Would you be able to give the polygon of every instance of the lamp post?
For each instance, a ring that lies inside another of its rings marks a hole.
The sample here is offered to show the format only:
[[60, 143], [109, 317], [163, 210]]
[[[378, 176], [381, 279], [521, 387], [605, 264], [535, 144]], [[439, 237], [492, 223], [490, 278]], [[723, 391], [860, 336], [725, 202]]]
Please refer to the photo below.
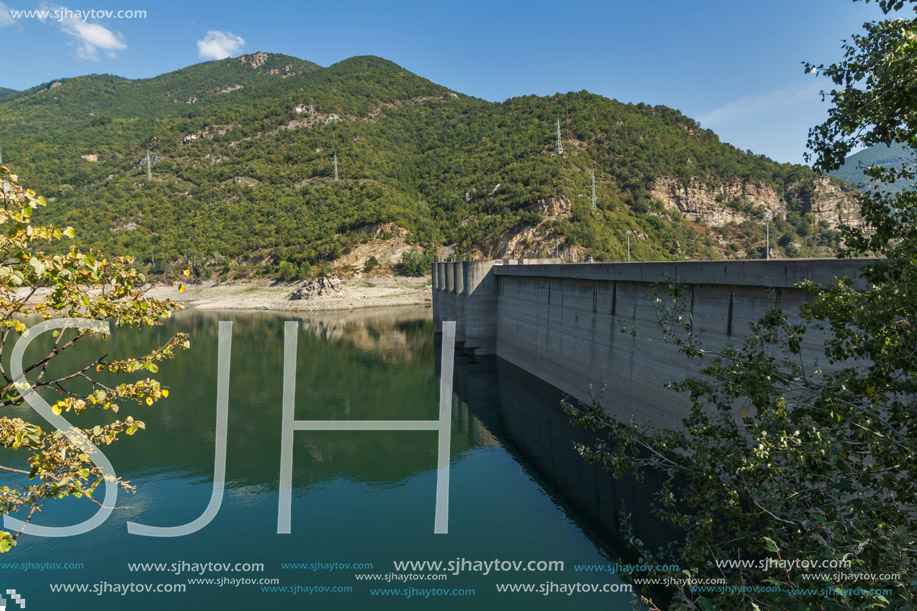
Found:
[[626, 231], [627, 239], [627, 260], [629, 264], [631, 262], [630, 241], [630, 236], [632, 232], [629, 230]]
[[765, 215], [766, 227], [766, 260], [770, 260], [769, 251], [769, 223], [773, 217], [769, 214]]

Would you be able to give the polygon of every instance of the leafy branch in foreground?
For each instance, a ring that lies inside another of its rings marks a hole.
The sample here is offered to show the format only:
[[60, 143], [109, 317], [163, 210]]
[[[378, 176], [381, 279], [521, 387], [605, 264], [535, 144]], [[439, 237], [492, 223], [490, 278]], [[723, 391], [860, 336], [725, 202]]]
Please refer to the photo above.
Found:
[[[72, 248], [65, 254], [50, 255], [38, 249], [42, 242], [49, 243], [74, 236], [74, 230], [32, 225], [32, 213], [47, 202], [19, 184], [18, 177], [0, 166], [0, 270], [0, 353], [6, 352], [29, 327], [28, 321], [39, 317], [45, 320], [65, 318], [109, 321], [116, 326], [138, 328], [155, 327], [180, 307], [173, 301], [148, 298], [144, 276], [131, 267], [130, 257], [103, 258], [99, 253]], [[149, 405], [169, 395], [168, 389], [151, 377], [112, 385], [97, 377], [100, 372], [117, 375], [158, 372], [158, 363], [173, 357], [178, 350], [190, 347], [187, 335], [178, 334], [148, 355], [119, 360], [109, 360], [107, 354], [63, 372], [60, 356], [89, 336], [98, 334], [87, 329], [55, 331], [54, 342], [44, 355], [22, 366], [31, 386], [55, 398], [51, 407], [56, 415], [66, 411], [79, 415], [91, 406], [116, 413], [123, 401]], [[61, 430], [46, 431], [39, 425], [20, 418], [0, 417], [0, 447], [27, 453], [21, 466], [0, 464], [0, 471], [19, 476], [15, 484], [0, 487], [0, 510], [5, 514], [24, 510], [26, 525], [46, 501], [71, 496], [93, 499], [93, 492], [105, 478], [88, 453]], [[132, 435], [145, 424], [131, 416], [80, 430], [96, 446], [112, 444], [122, 434]], [[17, 380], [0, 362], [0, 409], [24, 403]], [[15, 545], [19, 534], [0, 530], [0, 552], [5, 552]], [[133, 490], [129, 483], [117, 480], [122, 489]]]
[[[728, 586], [713, 592], [682, 585], [675, 594], [674, 608], [828, 609], [917, 607], [917, 430], [912, 421], [917, 392], [917, 194], [912, 187], [893, 196], [873, 189], [860, 196], [861, 213], [868, 226], [844, 231], [843, 256], [880, 255], [880, 259], [861, 270], [861, 284], [841, 278], [831, 287], [808, 285], [814, 300], [801, 308], [801, 320], [795, 322], [775, 308], [752, 326], [744, 343], [711, 350], [696, 337], [677, 286], [656, 302], [666, 337], [686, 356], [698, 359], [700, 375], [671, 384], [690, 398], [691, 410], [678, 430], [660, 431], [619, 423], [607, 415], [597, 399], [587, 406], [565, 406], [575, 421], [598, 432], [599, 442], [578, 448], [587, 460], [604, 464], [618, 474], [658, 470], [666, 480], [654, 501], [656, 515], [682, 529], [684, 540], [671, 543], [667, 553], [681, 562], [690, 577], [724, 579]], [[917, 150], [917, 18], [872, 22], [844, 45], [844, 61], [818, 69], [839, 87], [828, 94], [833, 104], [826, 122], [810, 131], [809, 145], [821, 170], [834, 169], [854, 145], [898, 142]], [[886, 170], [877, 167], [866, 171], [876, 181], [914, 180], [914, 169]], [[805, 358], [804, 340], [824, 337], [823, 363]], [[883, 0], [878, 3], [886, 14], [914, 4], [903, 0]], [[817, 568], [793, 567], [789, 561], [815, 561]], [[648, 560], [655, 554], [631, 539]]]
[[[691, 397], [691, 412], [679, 430], [651, 431], [633, 424], [622, 424], [606, 414], [597, 398], [588, 407], [565, 405], [576, 422], [599, 432], [599, 443], [577, 447], [587, 460], [604, 464], [616, 474], [642, 475], [647, 468], [666, 476], [654, 500], [656, 515], [685, 532], [684, 541], [671, 544], [664, 557], [641, 548], [648, 561], [664, 564], [676, 557], [694, 579], [724, 578], [733, 591], [712, 596], [681, 587], [675, 602], [681, 608], [845, 608], [894, 603], [896, 609], [914, 603], [913, 558], [915, 523], [913, 500], [917, 494], [917, 440], [901, 397], [889, 399], [900, 387], [893, 378], [853, 364], [828, 374], [802, 361], [802, 340], [806, 326], [792, 323], [776, 308], [752, 326], [751, 334], [741, 346], [727, 346], [719, 351], [707, 349], [677, 321], [686, 309], [676, 286], [670, 300], [660, 299], [661, 320], [668, 333], [681, 341], [680, 351], [703, 360], [700, 375], [670, 385]], [[836, 312], [857, 291], [844, 283], [818, 297], [803, 315], [811, 323], [815, 314], [830, 306]], [[824, 570], [793, 569], [783, 561], [797, 559], [838, 566], [849, 561], [847, 568]], [[863, 590], [890, 590], [890, 594], [856, 596], [843, 593], [854, 586]], [[834, 578], [835, 573], [876, 573], [856, 581]], [[723, 561], [755, 560], [755, 567], [726, 568]]]

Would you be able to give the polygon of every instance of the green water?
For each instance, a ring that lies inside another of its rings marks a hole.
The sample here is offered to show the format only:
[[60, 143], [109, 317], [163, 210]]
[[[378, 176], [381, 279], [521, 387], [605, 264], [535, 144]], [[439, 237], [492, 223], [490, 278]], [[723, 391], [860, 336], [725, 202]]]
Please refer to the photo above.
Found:
[[[1, 589], [13, 588], [27, 600], [29, 609], [251, 609], [629, 609], [631, 596], [625, 593], [499, 593], [496, 584], [621, 584], [614, 573], [576, 572], [573, 565], [606, 564], [615, 560], [602, 518], [614, 512], [593, 488], [596, 477], [572, 453], [553, 399], [546, 402], [525, 395], [534, 383], [488, 362], [457, 358], [453, 401], [449, 534], [433, 534], [437, 454], [435, 431], [296, 432], [294, 444], [292, 534], [277, 534], [284, 320], [300, 320], [297, 367], [296, 418], [332, 420], [433, 420], [438, 415], [438, 353], [428, 309], [407, 309], [318, 315], [185, 312], [175, 317], [166, 328], [144, 333], [115, 329], [110, 339], [86, 345], [67, 357], [74, 364], [103, 349], [115, 358], [140, 353], [180, 330], [191, 334], [192, 348], [162, 366], [157, 377], [171, 389], [170, 397], [155, 406], [121, 410], [145, 421], [147, 429], [104, 450], [120, 476], [138, 487], [135, 495], [120, 494], [119, 507], [103, 525], [86, 535], [57, 539], [22, 536], [18, 548], [0, 558], [0, 563], [81, 563], [82, 569], [0, 569]], [[126, 521], [158, 526], [182, 525], [200, 516], [210, 499], [214, 456], [218, 323], [221, 319], [233, 321], [226, 490], [220, 511], [210, 524], [192, 535], [174, 538], [152, 538], [127, 534]], [[448, 573], [446, 580], [365, 581], [356, 576], [414, 573], [427, 578], [431, 570], [395, 571], [394, 561], [449, 561], [463, 558], [469, 561], [563, 561], [564, 571], [505, 571]], [[93, 514], [96, 507], [78, 499], [49, 504], [34, 522], [48, 526], [73, 524]], [[194, 575], [180, 563], [263, 563], [263, 571], [213, 571]], [[92, 593], [130, 584], [182, 584], [185, 592]], [[283, 567], [283, 563], [362, 563], [373, 568], [333, 570]], [[276, 580], [276, 584], [215, 585], [188, 582], [198, 578]], [[88, 593], [52, 593], [55, 584], [87, 584]], [[132, 563], [167, 563], [167, 571], [131, 570]], [[431, 591], [474, 590], [473, 595], [425, 595]], [[3, 415], [36, 417], [23, 407]], [[391, 595], [396, 588], [416, 590], [411, 597]], [[75, 422], [81, 425], [100, 416], [90, 411]], [[316, 586], [350, 591], [307, 593]], [[297, 594], [276, 592], [277, 587], [300, 587]]]

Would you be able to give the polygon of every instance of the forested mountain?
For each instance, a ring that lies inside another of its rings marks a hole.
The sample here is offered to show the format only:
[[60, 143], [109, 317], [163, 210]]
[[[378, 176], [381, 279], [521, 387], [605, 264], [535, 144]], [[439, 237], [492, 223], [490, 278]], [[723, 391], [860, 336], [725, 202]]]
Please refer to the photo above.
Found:
[[[257, 53], [198, 65], [150, 79], [134, 81], [104, 74], [53, 81], [0, 101], [0, 144], [5, 164], [52, 201], [39, 220], [75, 226], [79, 242], [119, 254], [132, 254], [156, 272], [173, 263], [189, 264], [197, 273], [264, 273], [294, 276], [345, 263], [361, 265], [383, 241], [398, 241], [393, 257], [409, 246], [442, 256], [531, 256], [558, 251], [569, 259], [621, 260], [629, 230], [635, 259], [759, 257], [764, 255], [764, 215], [771, 214], [772, 255], [827, 254], [836, 243], [838, 223], [855, 222], [848, 187], [836, 179], [818, 176], [803, 166], [779, 164], [720, 142], [717, 136], [675, 110], [659, 106], [625, 104], [585, 92], [543, 97], [530, 96], [492, 103], [455, 93], [377, 57], [355, 57], [325, 68], [289, 56]], [[556, 152], [556, 121], [560, 120], [563, 153]], [[590, 200], [594, 172], [597, 209]]]
[[[911, 150], [899, 143], [890, 146], [882, 145], [874, 145], [847, 157], [843, 166], [831, 174], [861, 188], [867, 186], [873, 181], [863, 173], [864, 169], [876, 165], [886, 169], [894, 168], [899, 169], [906, 165], [913, 166], [917, 161], [913, 157]], [[880, 187], [885, 191], [894, 193], [904, 189], [912, 181], [902, 180], [889, 184], [883, 183]]]
[[1, 87], [0, 88], [0, 99], [6, 98], [17, 93], [19, 92], [17, 91], [12, 89]]

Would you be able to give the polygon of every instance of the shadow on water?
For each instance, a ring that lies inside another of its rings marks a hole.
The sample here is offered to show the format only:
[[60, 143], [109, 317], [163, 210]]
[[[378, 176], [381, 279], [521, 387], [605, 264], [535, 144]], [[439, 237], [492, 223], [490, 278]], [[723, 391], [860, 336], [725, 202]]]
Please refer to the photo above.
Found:
[[[460, 408], [469, 424], [483, 429], [525, 466], [542, 487], [586, 533], [612, 562], [639, 564], [639, 556], [626, 542], [628, 531], [639, 538], [652, 550], [680, 538], [680, 530], [656, 518], [651, 511], [651, 497], [662, 485], [658, 474], [646, 473], [641, 482], [629, 477], [617, 479], [601, 466], [587, 463], [574, 449], [574, 443], [590, 443], [596, 439], [593, 433], [572, 424], [560, 406], [566, 395], [553, 386], [498, 357], [470, 356], [456, 353], [454, 391], [458, 397]], [[668, 602], [672, 593], [661, 587], [647, 590], [657, 604]], [[677, 558], [666, 559], [673, 564], [680, 562]]]

